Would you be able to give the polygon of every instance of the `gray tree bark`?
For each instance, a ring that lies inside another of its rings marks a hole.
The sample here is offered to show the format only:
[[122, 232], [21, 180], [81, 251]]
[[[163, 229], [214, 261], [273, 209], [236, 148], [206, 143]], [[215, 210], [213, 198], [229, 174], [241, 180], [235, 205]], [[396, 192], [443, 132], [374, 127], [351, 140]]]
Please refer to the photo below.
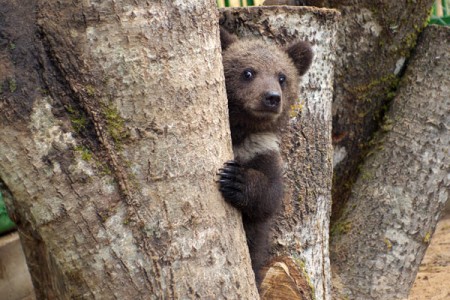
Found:
[[282, 146], [286, 168], [285, 186], [286, 192], [282, 211], [277, 217], [273, 232], [273, 253], [276, 257], [269, 266], [262, 287], [261, 297], [267, 299], [330, 299], [330, 269], [328, 253], [328, 237], [331, 206], [332, 161], [331, 132], [331, 104], [333, 92], [333, 79], [338, 12], [333, 10], [299, 7], [274, 7], [268, 8], [254, 7], [252, 8], [232, 8], [222, 10], [221, 25], [243, 37], [257, 36], [270, 43], [286, 45], [296, 39], [306, 40], [311, 43], [314, 53], [314, 59], [310, 69], [299, 84], [300, 98], [292, 109], [290, 123], [283, 133]]
[[434, 0], [405, 1], [371, 0], [266, 0], [265, 4], [278, 5], [282, 4], [299, 5], [309, 5], [336, 9], [342, 12], [342, 21], [338, 31], [338, 42], [333, 101], [333, 130], [334, 162], [333, 205], [332, 221], [339, 218], [343, 206], [349, 197], [353, 184], [359, 173], [359, 167], [367, 153], [372, 150], [371, 138], [378, 129], [387, 105], [392, 99], [398, 86], [398, 82], [411, 51], [415, 46], [418, 35], [427, 23], [430, 10]]
[[368, 157], [355, 184], [349, 202], [346, 204], [342, 218], [335, 224], [332, 241], [332, 253], [343, 288], [343, 299], [401, 299], [406, 297], [413, 283], [420, 263], [433, 233], [441, 211], [449, 198], [450, 184], [450, 157], [449, 153], [450, 137], [450, 79], [448, 72], [450, 65], [450, 28], [430, 26], [423, 31], [417, 47], [399, 87], [398, 93], [383, 125], [384, 132], [375, 145], [377, 150]]
[[232, 157], [215, 2], [211, 0], [174, 2], [76, 1], [41, 0], [37, 1], [2, 1], [0, 8], [0, 84], [0, 177], [13, 205], [9, 204], [19, 228], [38, 299], [170, 299], [176, 298], [257, 299], [257, 294], [239, 214], [222, 200], [215, 183], [215, 173], [222, 163]]
[[387, 106], [394, 96], [406, 62], [416, 44], [417, 37], [427, 23], [430, 10], [434, 0], [405, 1], [375, 0], [331, 0], [325, 1], [311, 0], [313, 6], [322, 1], [325, 7], [335, 8], [342, 12], [342, 23], [338, 35], [338, 58], [336, 62], [333, 105], [334, 178], [333, 189], [333, 207], [332, 220], [337, 219], [342, 211], [341, 209], [349, 197], [353, 184], [359, 173], [359, 167], [367, 153], [373, 150], [371, 140], [374, 134], [378, 129]]

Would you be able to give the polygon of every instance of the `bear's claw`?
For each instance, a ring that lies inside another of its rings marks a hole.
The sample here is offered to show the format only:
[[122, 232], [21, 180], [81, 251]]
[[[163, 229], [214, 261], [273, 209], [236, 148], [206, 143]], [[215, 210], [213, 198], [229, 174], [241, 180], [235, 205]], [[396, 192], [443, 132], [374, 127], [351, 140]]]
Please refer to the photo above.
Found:
[[241, 207], [245, 204], [244, 197], [244, 190], [245, 186], [244, 179], [242, 175], [242, 168], [239, 163], [233, 160], [225, 162], [224, 167], [219, 169], [218, 176], [219, 174], [220, 179], [218, 180], [220, 187], [219, 189], [225, 199], [231, 204], [237, 207]]

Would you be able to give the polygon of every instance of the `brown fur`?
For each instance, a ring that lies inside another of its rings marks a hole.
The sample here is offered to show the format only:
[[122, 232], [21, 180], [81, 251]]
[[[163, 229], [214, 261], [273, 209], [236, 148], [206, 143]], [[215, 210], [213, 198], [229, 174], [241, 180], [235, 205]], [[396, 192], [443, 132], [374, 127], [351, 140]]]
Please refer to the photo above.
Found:
[[298, 78], [306, 72], [312, 62], [312, 51], [308, 43], [297, 42], [284, 49], [256, 40], [241, 40], [221, 29], [221, 37], [224, 69], [228, 101], [231, 131], [235, 160], [227, 162], [220, 171], [220, 190], [227, 201], [242, 211], [244, 224], [253, 267], [258, 285], [261, 281], [259, 270], [263, 267], [269, 256], [270, 244], [269, 240], [270, 220], [279, 207], [283, 198], [282, 163], [279, 151], [279, 131], [287, 121], [289, 109], [298, 97]]

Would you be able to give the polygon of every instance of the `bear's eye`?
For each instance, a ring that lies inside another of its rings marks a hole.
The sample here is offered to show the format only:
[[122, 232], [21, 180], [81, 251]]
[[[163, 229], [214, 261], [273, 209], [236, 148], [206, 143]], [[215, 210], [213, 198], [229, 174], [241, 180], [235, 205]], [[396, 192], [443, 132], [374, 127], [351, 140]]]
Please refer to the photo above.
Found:
[[284, 85], [286, 81], [286, 76], [283, 74], [279, 74], [279, 78], [278, 78], [280, 85]]
[[251, 80], [254, 76], [254, 71], [251, 69], [246, 69], [246, 71], [245, 69], [243, 73], [242, 73], [244, 78], [247, 80]]

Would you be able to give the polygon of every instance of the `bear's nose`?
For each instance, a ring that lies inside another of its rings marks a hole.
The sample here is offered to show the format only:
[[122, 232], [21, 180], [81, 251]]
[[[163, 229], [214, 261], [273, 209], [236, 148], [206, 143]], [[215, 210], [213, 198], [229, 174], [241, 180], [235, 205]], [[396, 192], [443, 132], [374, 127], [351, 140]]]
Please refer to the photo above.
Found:
[[270, 91], [265, 94], [264, 104], [268, 107], [271, 108], [277, 108], [279, 105], [281, 100], [281, 96], [278, 92]]

